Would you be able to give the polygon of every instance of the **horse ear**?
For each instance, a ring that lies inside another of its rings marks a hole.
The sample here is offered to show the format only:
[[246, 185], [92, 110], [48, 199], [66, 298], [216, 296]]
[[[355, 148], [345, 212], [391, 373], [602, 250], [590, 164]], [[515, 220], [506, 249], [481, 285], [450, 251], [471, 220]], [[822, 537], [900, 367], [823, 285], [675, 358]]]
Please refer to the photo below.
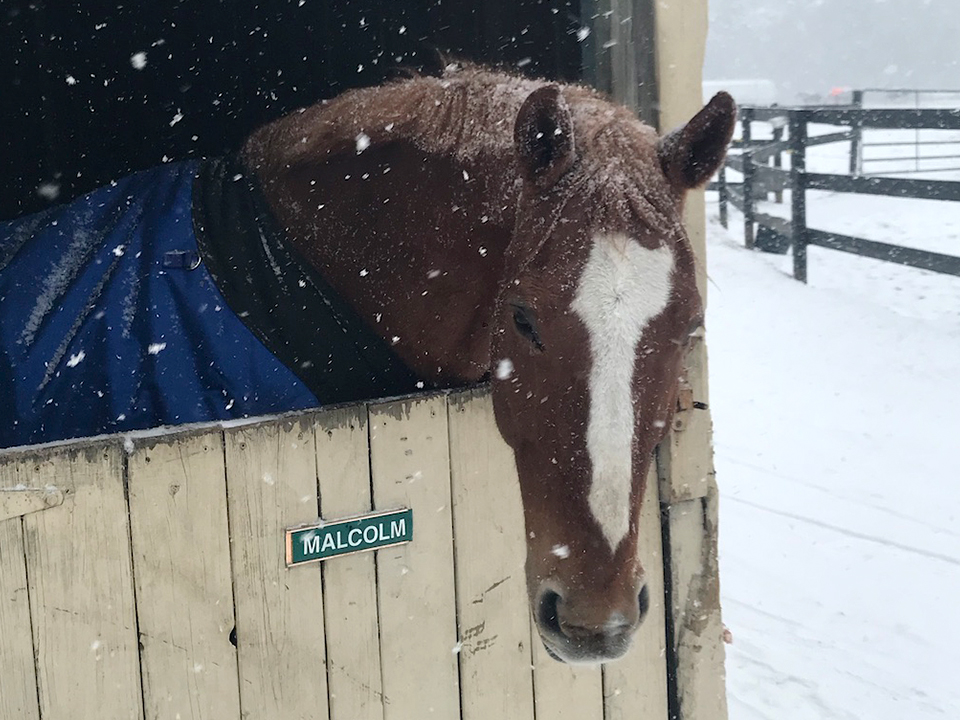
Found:
[[686, 125], [671, 132], [660, 139], [657, 149], [662, 169], [671, 185], [680, 190], [689, 190], [705, 184], [722, 163], [735, 126], [737, 111], [733, 98], [725, 92], [719, 92]]
[[553, 186], [572, 165], [575, 159], [573, 124], [568, 106], [557, 85], [548, 85], [533, 91], [522, 104], [515, 123], [514, 138], [522, 174], [526, 180], [545, 190]]

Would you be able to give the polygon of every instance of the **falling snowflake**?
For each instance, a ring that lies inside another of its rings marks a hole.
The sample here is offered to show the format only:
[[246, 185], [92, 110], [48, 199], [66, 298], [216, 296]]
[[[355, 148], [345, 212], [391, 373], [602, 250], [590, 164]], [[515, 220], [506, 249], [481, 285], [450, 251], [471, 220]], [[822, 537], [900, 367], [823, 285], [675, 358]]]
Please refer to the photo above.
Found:
[[514, 370], [514, 366], [512, 362], [509, 358], [504, 358], [499, 361], [495, 372], [497, 380], [505, 380], [511, 377]]
[[134, 54], [130, 57], [130, 62], [133, 68], [138, 70], [142, 70], [146, 66], [147, 62], [147, 57], [146, 52], [141, 51]]
[[566, 545], [562, 545], [558, 544], [553, 546], [551, 550], [552, 554], [561, 559], [565, 559], [569, 557], [570, 553], [569, 547]]
[[85, 357], [85, 352], [81, 350], [76, 354], [72, 354], [67, 363], [67, 367], [76, 367], [79, 363], [83, 361]]
[[60, 194], [60, 185], [57, 183], [49, 182], [47, 183], [43, 183], [37, 188], [36, 192], [38, 196], [46, 200], [52, 201], [57, 199]]
[[356, 150], [357, 154], [361, 153], [369, 147], [371, 143], [370, 137], [362, 132], [355, 137], [356, 143]]
[[160, 342], [158, 343], [153, 343], [148, 346], [148, 353], [151, 355], [157, 355], [166, 348], [166, 342]]

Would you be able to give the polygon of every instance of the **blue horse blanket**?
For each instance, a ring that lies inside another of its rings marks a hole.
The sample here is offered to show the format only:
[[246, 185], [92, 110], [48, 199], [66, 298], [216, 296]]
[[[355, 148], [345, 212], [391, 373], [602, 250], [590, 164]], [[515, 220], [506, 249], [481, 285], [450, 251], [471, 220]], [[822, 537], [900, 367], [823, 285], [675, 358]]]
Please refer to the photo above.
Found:
[[[139, 173], [43, 213], [0, 224], [0, 448], [180, 423], [231, 419], [301, 409], [321, 404], [412, 391], [417, 379], [399, 363], [280, 238], [255, 187], [233, 160], [179, 162]], [[303, 339], [304, 324], [312, 324], [315, 337]], [[345, 352], [330, 349], [347, 338]]]

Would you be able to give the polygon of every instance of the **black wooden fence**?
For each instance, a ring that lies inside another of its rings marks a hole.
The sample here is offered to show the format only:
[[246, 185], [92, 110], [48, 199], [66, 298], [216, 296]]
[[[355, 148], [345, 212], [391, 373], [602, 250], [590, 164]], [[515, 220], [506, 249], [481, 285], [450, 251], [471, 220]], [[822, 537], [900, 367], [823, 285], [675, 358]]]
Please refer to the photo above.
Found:
[[[850, 156], [850, 175], [872, 175], [889, 174], [891, 166], [896, 166], [896, 174], [947, 172], [960, 171], [960, 139], [924, 136], [923, 129], [914, 128], [896, 137], [873, 138], [864, 136], [862, 127], [855, 130]], [[906, 89], [865, 88], [852, 91], [852, 104], [859, 108], [903, 107], [924, 108], [960, 108], [960, 90], [928, 90]], [[906, 163], [913, 167], [902, 167]]]
[[[741, 152], [731, 153], [719, 174], [720, 216], [722, 224], [727, 227], [728, 204], [732, 204], [743, 212], [745, 246], [784, 252], [792, 246], [794, 278], [807, 282], [807, 247], [813, 245], [960, 277], [960, 246], [956, 256], [920, 250], [812, 228], [807, 225], [807, 190], [816, 190], [960, 202], [960, 182], [815, 173], [806, 171], [806, 151], [811, 146], [839, 142], [852, 142], [854, 149], [862, 128], [960, 130], [960, 110], [934, 109], [900, 109], [743, 107], [741, 111], [742, 139], [733, 146]], [[757, 211], [757, 199], [771, 193], [781, 194], [785, 190], [791, 190], [791, 212], [788, 219]], [[769, 123], [773, 128], [773, 140], [753, 140], [752, 125], [756, 122]], [[807, 131], [811, 123], [847, 128], [839, 132], [811, 137]], [[726, 174], [727, 167], [743, 174], [742, 183], [729, 183]], [[790, 157], [790, 169], [783, 169], [782, 156]]]

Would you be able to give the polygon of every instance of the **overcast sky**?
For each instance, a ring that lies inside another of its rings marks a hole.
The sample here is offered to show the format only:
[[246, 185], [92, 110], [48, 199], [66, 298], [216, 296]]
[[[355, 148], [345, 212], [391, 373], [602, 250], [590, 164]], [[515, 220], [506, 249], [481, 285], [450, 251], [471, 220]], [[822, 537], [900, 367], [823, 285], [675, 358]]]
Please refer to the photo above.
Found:
[[776, 83], [780, 103], [795, 103], [798, 93], [828, 93], [832, 87], [934, 88], [960, 89], [960, 0], [710, 0], [710, 30], [704, 76], [708, 80], [767, 78]]

